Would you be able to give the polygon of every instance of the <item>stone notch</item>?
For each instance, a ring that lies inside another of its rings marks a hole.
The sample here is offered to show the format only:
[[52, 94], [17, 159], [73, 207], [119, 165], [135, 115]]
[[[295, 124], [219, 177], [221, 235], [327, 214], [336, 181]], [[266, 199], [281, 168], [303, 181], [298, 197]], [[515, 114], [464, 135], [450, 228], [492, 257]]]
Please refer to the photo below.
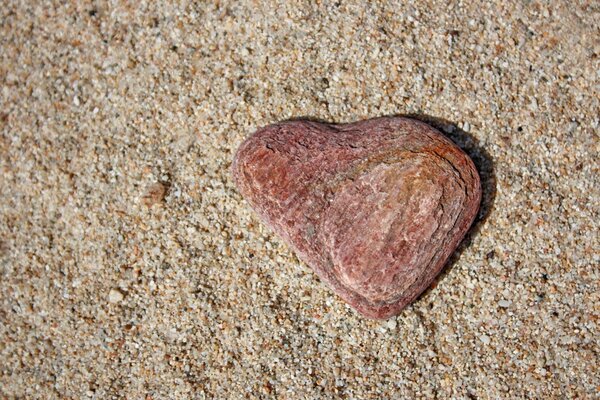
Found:
[[458, 147], [438, 131], [425, 123], [404, 117], [383, 117], [347, 124], [329, 124], [300, 120], [277, 123], [258, 130], [239, 147], [232, 166], [234, 180], [241, 193], [261, 218], [344, 300], [366, 317], [380, 319], [391, 318], [418, 297], [433, 281], [467, 232], [478, 211], [481, 199], [480, 179], [472, 160]]

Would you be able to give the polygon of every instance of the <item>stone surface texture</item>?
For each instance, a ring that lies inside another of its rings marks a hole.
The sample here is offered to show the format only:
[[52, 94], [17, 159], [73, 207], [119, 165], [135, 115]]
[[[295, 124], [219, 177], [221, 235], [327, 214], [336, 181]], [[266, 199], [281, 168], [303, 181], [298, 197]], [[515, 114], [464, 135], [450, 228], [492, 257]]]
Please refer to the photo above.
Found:
[[384, 117], [360, 122], [336, 125], [307, 121], [293, 121], [276, 124], [260, 129], [240, 146], [233, 163], [233, 175], [239, 189], [258, 213], [342, 298], [367, 317], [383, 319], [396, 315], [430, 285], [467, 231], [479, 210], [481, 191], [479, 176], [473, 163], [467, 155], [438, 131], [422, 122], [400, 117]]
[[[597, 397], [600, 324], [600, 160], [599, 35], [600, 11], [593, 1], [452, 1], [440, 0], [402, 1], [270, 1], [228, 0], [128, 2], [3, 0], [0, 13], [0, 398], [113, 399], [564, 399]], [[234, 153], [252, 131], [275, 122], [305, 116], [342, 123], [401, 113], [439, 118], [434, 125], [466, 151], [480, 172], [483, 197], [477, 221], [433, 285], [399, 315], [386, 321], [365, 319], [337, 297], [254, 213], [235, 187], [230, 171]]]

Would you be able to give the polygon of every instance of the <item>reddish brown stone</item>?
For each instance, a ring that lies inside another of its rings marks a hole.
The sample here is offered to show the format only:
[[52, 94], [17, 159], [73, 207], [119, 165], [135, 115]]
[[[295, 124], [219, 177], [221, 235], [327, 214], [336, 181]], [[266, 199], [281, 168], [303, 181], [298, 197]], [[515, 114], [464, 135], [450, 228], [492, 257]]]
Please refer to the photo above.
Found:
[[167, 192], [167, 188], [165, 184], [158, 182], [160, 183], [155, 183], [149, 186], [146, 191], [142, 197], [142, 202], [148, 207], [155, 205], [153, 204], [158, 204], [164, 201]]
[[442, 268], [469, 228], [479, 208], [481, 193], [479, 176], [471, 159], [447, 138], [427, 124], [407, 118], [387, 117], [347, 124], [334, 125], [305, 121], [292, 121], [271, 125], [259, 130], [243, 143], [237, 153], [232, 167], [235, 181], [240, 191], [265, 222], [292, 247], [302, 259], [346, 301], [366, 317], [382, 319], [396, 315], [428, 287]]

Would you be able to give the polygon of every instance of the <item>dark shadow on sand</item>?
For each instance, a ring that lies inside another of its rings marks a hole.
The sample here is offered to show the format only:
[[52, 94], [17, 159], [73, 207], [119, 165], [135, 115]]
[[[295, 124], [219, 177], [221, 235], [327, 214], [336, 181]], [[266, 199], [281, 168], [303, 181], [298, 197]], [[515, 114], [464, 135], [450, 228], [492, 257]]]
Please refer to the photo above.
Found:
[[[496, 177], [493, 159], [487, 151], [477, 143], [477, 140], [473, 134], [466, 132], [458, 127], [458, 125], [447, 120], [423, 114], [406, 114], [397, 116], [415, 119], [426, 123], [436, 128], [449, 138], [468, 154], [473, 161], [479, 173], [482, 187], [482, 199], [479, 212], [472, 225], [462, 241], [454, 252], [450, 257], [442, 271], [434, 281], [430, 287], [423, 292], [415, 302], [419, 301], [427, 296], [432, 289], [442, 280], [443, 280], [452, 269], [464, 251], [478, 234], [484, 224], [492, 213], [496, 195]], [[486, 256], [487, 255], [482, 255], [482, 259]]]

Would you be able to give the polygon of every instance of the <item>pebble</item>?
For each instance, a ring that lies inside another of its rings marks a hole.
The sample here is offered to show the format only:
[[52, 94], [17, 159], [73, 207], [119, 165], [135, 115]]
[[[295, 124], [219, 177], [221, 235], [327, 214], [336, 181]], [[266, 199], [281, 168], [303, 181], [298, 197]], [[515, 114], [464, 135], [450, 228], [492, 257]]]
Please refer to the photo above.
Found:
[[120, 290], [116, 289], [111, 289], [108, 296], [108, 299], [110, 303], [117, 303], [121, 302], [124, 298], [124, 296], [122, 292]]
[[484, 334], [479, 337], [480, 341], [486, 345], [490, 344], [491, 340], [490, 337]]
[[142, 201], [145, 206], [150, 207], [156, 204], [159, 204], [163, 202], [167, 192], [167, 186], [161, 182], [157, 182], [152, 184], [147, 187], [145, 192], [142, 197]]
[[503, 299], [498, 302], [498, 305], [503, 308], [507, 308], [511, 305], [511, 301], [505, 300]]
[[293, 248], [302, 259], [347, 303], [368, 318], [386, 319], [396, 315], [422, 293], [436, 277], [471, 225], [479, 208], [481, 193], [479, 175], [471, 159], [458, 147], [437, 130], [422, 122], [402, 117], [384, 117], [347, 124], [334, 125], [305, 121], [289, 121], [261, 128], [240, 146], [232, 166], [234, 178], [238, 188], [260, 217]]

